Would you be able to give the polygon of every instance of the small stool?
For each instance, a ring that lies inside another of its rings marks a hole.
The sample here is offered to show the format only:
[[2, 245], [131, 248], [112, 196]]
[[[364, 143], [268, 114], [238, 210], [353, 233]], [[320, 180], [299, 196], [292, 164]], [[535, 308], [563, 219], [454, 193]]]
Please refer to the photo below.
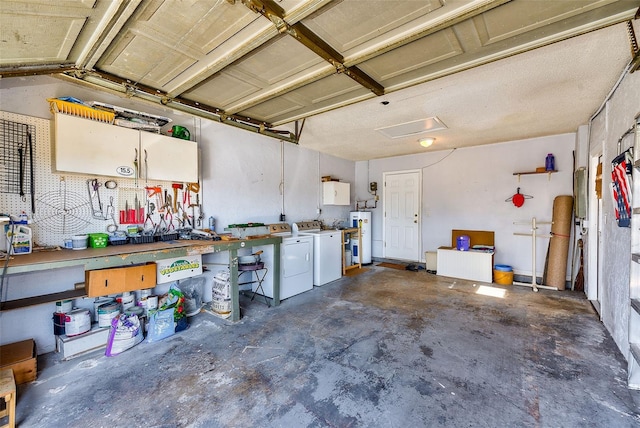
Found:
[[3, 418], [8, 415], [8, 424], [3, 425], [1, 428], [15, 428], [15, 416], [16, 394], [16, 385], [12, 369], [4, 369], [0, 371], [0, 397], [4, 398], [6, 409], [0, 412], [0, 418]]
[[242, 265], [242, 264], [238, 266], [239, 273], [238, 278], [240, 278], [244, 272], [249, 272], [250, 277], [252, 275], [251, 272], [255, 272], [256, 280], [254, 281], [243, 282], [238, 284], [239, 286], [248, 284], [252, 284], [257, 283], [256, 288], [251, 297], [251, 302], [259, 291], [261, 292], [264, 298], [266, 306], [270, 306], [264, 291], [262, 284], [269, 270], [265, 267], [263, 261], [255, 264]]

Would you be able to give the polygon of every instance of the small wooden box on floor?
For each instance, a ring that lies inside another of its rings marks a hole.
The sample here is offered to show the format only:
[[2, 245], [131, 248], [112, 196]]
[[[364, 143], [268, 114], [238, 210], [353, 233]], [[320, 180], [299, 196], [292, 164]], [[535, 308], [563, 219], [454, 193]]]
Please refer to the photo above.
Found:
[[37, 368], [37, 357], [35, 341], [32, 339], [22, 341], [0, 346], [0, 369], [12, 369], [16, 384], [22, 384], [36, 380]]

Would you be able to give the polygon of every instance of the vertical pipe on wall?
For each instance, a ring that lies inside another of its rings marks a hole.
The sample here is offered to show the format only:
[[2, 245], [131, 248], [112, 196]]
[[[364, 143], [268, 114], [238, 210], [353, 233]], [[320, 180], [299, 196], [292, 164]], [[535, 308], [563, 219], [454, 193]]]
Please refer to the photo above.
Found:
[[281, 212], [280, 221], [285, 221], [285, 193], [284, 189], [285, 185], [284, 168], [284, 141], [280, 140], [281, 149], [280, 154], [281, 159], [280, 160], [281, 165], [280, 172], [280, 184], [281, 206]]

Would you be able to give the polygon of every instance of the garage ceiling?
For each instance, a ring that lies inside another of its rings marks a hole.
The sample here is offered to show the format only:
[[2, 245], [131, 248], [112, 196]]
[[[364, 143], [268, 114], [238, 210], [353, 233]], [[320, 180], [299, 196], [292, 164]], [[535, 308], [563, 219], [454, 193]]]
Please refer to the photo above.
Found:
[[[406, 0], [402, 1], [346, 0], [140, 0], [106, 1], [101, 0], [3, 1], [0, 5], [0, 72], [3, 77], [43, 73], [58, 74], [142, 98], [291, 141], [316, 150], [349, 159], [360, 160], [421, 152], [417, 137], [432, 135], [437, 141], [429, 150], [438, 150], [573, 131], [595, 111], [633, 55], [628, 21], [636, 17], [640, 0]], [[439, 131], [415, 130], [410, 135], [392, 138], [376, 129], [424, 119], [435, 116], [448, 127]]]

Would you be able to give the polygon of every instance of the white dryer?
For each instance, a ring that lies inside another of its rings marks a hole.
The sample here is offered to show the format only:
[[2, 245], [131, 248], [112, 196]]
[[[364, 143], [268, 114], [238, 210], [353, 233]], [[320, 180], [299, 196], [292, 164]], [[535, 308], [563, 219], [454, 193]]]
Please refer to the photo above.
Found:
[[294, 234], [297, 230], [300, 236], [305, 235], [313, 237], [314, 257], [313, 285], [317, 286], [321, 286], [341, 278], [342, 274], [342, 240], [341, 231], [337, 230], [321, 230], [321, 223], [318, 221], [309, 221], [307, 222], [299, 222], [293, 224], [293, 228]]
[[[280, 247], [280, 299], [282, 300], [313, 289], [313, 237], [304, 235], [294, 235], [289, 224], [285, 223], [269, 224], [270, 235], [282, 237], [282, 243]], [[265, 278], [262, 284], [265, 297], [273, 298], [273, 246], [267, 244], [266, 246], [254, 247], [253, 251], [263, 250], [261, 259], [271, 272]], [[258, 284], [254, 284], [254, 291]]]

